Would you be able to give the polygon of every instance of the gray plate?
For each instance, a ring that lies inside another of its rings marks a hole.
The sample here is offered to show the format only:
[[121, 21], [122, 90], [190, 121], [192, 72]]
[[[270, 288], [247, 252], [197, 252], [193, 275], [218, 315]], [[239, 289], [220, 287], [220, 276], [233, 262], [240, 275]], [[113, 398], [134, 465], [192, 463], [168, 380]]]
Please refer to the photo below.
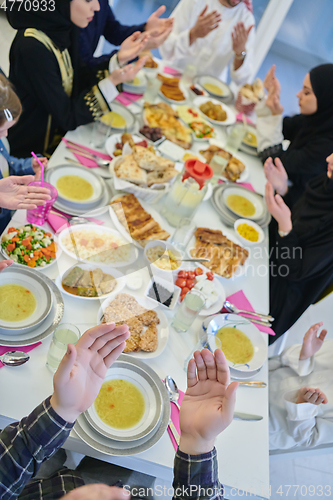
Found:
[[53, 303], [51, 311], [45, 322], [29, 334], [24, 334], [20, 336], [16, 335], [14, 340], [9, 336], [0, 333], [0, 345], [9, 346], [25, 346], [33, 344], [42, 340], [51, 335], [59, 324], [63, 316], [64, 310], [64, 304], [62, 296], [57, 286], [47, 276], [43, 276], [43, 280], [51, 291], [53, 298]]
[[147, 371], [139, 366], [137, 366], [132, 363], [124, 362], [119, 360], [112, 365], [111, 369], [124, 368], [128, 368], [130, 367], [133, 372], [138, 374], [146, 380], [154, 393], [155, 398], [158, 403], [157, 404], [156, 411], [152, 423], [146, 428], [144, 432], [139, 433], [132, 438], [130, 437], [125, 437], [121, 438], [116, 436], [112, 432], [111, 427], [109, 432], [104, 431], [98, 427], [98, 426], [91, 417], [88, 412], [85, 412], [85, 417], [88, 422], [93, 429], [100, 434], [111, 439], [115, 441], [135, 441], [145, 437], [153, 431], [160, 421], [162, 417], [163, 407], [163, 402], [161, 394], [157, 387], [154, 383], [152, 385], [152, 378], [148, 375]]
[[249, 155], [257, 157], [258, 155], [258, 153], [257, 148], [250, 147], [243, 143], [242, 142], [239, 149]]
[[143, 362], [132, 358], [129, 360], [125, 355], [121, 355], [118, 359], [118, 361], [130, 363], [143, 369], [150, 377], [158, 389], [162, 398], [163, 411], [161, 420], [152, 434], [134, 442], [118, 442], [100, 435], [93, 429], [89, 425], [85, 417], [85, 414], [81, 414], [76, 421], [74, 428], [77, 435], [90, 447], [104, 454], [116, 456], [128, 456], [140, 453], [150, 448], [159, 441], [167, 428], [169, 421], [171, 408], [168, 395], [164, 385], [156, 373]]
[[9, 334], [14, 335], [23, 333], [27, 333], [35, 329], [44, 322], [48, 315], [50, 314], [52, 306], [52, 297], [51, 292], [49, 288], [45, 283], [41, 276], [33, 270], [27, 267], [26, 269], [20, 265], [14, 264], [12, 266], [8, 267], [2, 271], [2, 274], [5, 275], [15, 271], [21, 275], [29, 276], [32, 279], [39, 283], [39, 284], [43, 289], [46, 296], [46, 305], [44, 310], [35, 322], [29, 324], [22, 328], [18, 328], [6, 326], [0, 327], [0, 335], [5, 334]]

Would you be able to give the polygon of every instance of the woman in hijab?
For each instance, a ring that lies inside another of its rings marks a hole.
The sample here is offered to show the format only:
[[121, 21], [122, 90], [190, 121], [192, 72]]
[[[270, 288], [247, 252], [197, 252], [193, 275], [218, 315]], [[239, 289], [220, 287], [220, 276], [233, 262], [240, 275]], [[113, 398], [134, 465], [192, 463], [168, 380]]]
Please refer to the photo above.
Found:
[[145, 58], [141, 59], [134, 65], [123, 66], [129, 61], [136, 57], [146, 45], [149, 35], [134, 34], [124, 42], [118, 53], [110, 62], [110, 75], [106, 66], [92, 70], [83, 75], [79, 68], [79, 52], [78, 47], [79, 29], [87, 26], [99, 9], [99, 0], [62, 0], [51, 3], [48, 10], [26, 11], [15, 4], [6, 10], [8, 19], [12, 27], [18, 30], [10, 51], [10, 79], [22, 103], [23, 111], [20, 121], [9, 133], [9, 140], [12, 154], [16, 156], [28, 156], [32, 150], [41, 151], [45, 154], [52, 151], [66, 132], [94, 120], [111, 109], [111, 103], [118, 94], [116, 87], [119, 83], [132, 80], [145, 63]]
[[[305, 77], [302, 90], [297, 94], [301, 114], [291, 117], [282, 118], [283, 107], [280, 103], [280, 85], [275, 75], [275, 65], [270, 69], [265, 80], [265, 86], [268, 91], [268, 97], [257, 106], [258, 119], [257, 123], [258, 143], [259, 156], [265, 164], [265, 174], [277, 193], [284, 197], [290, 209], [303, 193], [306, 185], [313, 178], [326, 171], [326, 158], [333, 150], [333, 64], [325, 64], [314, 68]], [[291, 143], [285, 152], [282, 147], [282, 139], [288, 139]]]
[[267, 181], [265, 196], [268, 209], [274, 218], [278, 227], [271, 225], [270, 230], [270, 312], [275, 319], [273, 328], [277, 336], [269, 338], [272, 343], [292, 326], [306, 309], [310, 305], [317, 301], [326, 288], [333, 283], [333, 153], [327, 159], [328, 166], [327, 172], [316, 177], [308, 183], [303, 194], [295, 204], [291, 210], [279, 194], [274, 195], [273, 185]]

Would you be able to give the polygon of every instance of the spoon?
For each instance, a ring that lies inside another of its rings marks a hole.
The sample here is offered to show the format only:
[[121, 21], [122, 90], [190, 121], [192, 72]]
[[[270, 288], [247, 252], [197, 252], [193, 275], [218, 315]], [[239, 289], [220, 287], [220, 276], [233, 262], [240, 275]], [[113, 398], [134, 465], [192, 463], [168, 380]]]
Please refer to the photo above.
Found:
[[0, 360], [4, 365], [9, 366], [17, 366], [21, 365], [25, 363], [30, 359], [29, 355], [21, 351], [10, 351], [0, 356]]
[[268, 321], [274, 321], [273, 317], [269, 315], [267, 315], [253, 311], [240, 310], [234, 305], [227, 300], [226, 300], [224, 304], [224, 307], [230, 312], [232, 312], [236, 314], [248, 314], [254, 316], [256, 316]]
[[180, 406], [178, 403], [179, 395], [179, 391], [176, 383], [170, 375], [167, 375], [164, 382], [166, 388], [168, 392], [170, 401], [174, 403], [178, 409], [179, 410], [180, 410]]

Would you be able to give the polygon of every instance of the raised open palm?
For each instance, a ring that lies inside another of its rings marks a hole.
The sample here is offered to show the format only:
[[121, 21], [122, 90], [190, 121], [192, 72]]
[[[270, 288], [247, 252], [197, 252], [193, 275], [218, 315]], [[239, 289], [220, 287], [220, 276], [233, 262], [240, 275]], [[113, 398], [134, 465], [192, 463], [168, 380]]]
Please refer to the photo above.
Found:
[[303, 341], [302, 348], [300, 354], [300, 360], [304, 360], [309, 358], [319, 351], [323, 344], [325, 338], [327, 334], [327, 330], [323, 329], [317, 337], [317, 335], [320, 329], [324, 324], [320, 321], [319, 323], [312, 325], [305, 335]]

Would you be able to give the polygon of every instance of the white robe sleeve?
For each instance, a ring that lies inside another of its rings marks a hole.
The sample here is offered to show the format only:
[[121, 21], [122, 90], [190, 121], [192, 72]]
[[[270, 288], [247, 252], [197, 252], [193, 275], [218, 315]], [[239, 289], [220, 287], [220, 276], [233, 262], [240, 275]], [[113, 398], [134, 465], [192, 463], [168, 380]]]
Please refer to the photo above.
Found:
[[299, 358], [302, 346], [302, 345], [295, 344], [284, 350], [280, 355], [282, 364], [288, 366], [296, 372], [300, 376], [306, 376], [313, 372], [314, 366], [314, 356], [306, 360], [300, 360]]
[[253, 78], [252, 72], [253, 72], [254, 53], [255, 41], [255, 28], [252, 28], [247, 41], [246, 48], [246, 56], [244, 61], [242, 65], [236, 70], [234, 70], [234, 60], [232, 60], [230, 67], [230, 73], [231, 79], [239, 88], [247, 83], [252, 82]]
[[188, 57], [196, 54], [196, 41], [190, 47], [190, 31], [195, 24], [197, 18], [193, 15], [196, 13], [196, 2], [193, 0], [181, 0], [173, 12], [170, 17], [174, 19], [174, 24], [173, 29], [169, 37], [159, 48], [160, 53], [163, 59], [171, 63], [180, 69], [186, 66], [186, 61]]
[[324, 444], [328, 444], [333, 442], [333, 420], [322, 418], [318, 415], [321, 405], [317, 406], [310, 403], [295, 404], [298, 391], [292, 391], [284, 394], [284, 401], [287, 414], [287, 422], [289, 433], [299, 446], [312, 447]]
[[283, 123], [283, 119], [282, 115], [272, 115], [271, 111], [265, 104], [265, 99], [262, 99], [256, 106], [255, 110], [257, 115], [257, 125], [256, 123], [257, 130], [258, 152], [261, 152], [268, 148], [282, 143], [284, 139], [282, 131]]

